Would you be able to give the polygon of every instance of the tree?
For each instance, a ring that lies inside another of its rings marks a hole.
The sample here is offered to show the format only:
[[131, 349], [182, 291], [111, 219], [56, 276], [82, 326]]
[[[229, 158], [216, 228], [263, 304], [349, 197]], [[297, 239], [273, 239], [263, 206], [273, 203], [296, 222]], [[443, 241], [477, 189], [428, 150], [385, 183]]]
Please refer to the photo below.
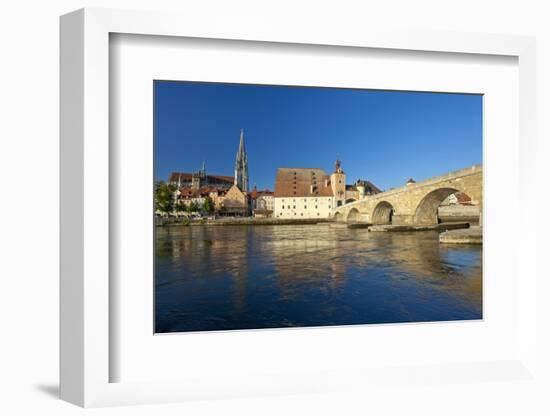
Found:
[[213, 201], [210, 196], [207, 196], [204, 201], [203, 206], [203, 211], [208, 214], [212, 214], [214, 212], [215, 208], [214, 202]]
[[194, 201], [192, 201], [189, 207], [189, 212], [197, 212], [199, 209], [199, 205]]
[[155, 185], [155, 211], [165, 215], [169, 215], [174, 211], [175, 205], [174, 194], [175, 190], [173, 186], [165, 183], [164, 181], [158, 181]]
[[176, 203], [176, 207], [175, 210], [178, 214], [188, 212], [188, 204], [181, 200], [180, 200]]

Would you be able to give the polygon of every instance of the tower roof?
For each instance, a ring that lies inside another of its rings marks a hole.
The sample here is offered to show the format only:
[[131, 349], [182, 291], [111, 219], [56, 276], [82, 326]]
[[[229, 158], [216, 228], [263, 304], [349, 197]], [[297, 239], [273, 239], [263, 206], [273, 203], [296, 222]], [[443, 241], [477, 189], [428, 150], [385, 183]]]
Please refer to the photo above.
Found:
[[235, 177], [234, 184], [238, 186], [243, 192], [248, 192], [248, 167], [247, 158], [244, 139], [244, 132], [241, 128], [239, 146], [236, 156], [235, 163]]
[[241, 155], [245, 155], [246, 152], [245, 147], [244, 136], [244, 132], [242, 128], [241, 129], [240, 136], [240, 140], [238, 152], [238, 157]]

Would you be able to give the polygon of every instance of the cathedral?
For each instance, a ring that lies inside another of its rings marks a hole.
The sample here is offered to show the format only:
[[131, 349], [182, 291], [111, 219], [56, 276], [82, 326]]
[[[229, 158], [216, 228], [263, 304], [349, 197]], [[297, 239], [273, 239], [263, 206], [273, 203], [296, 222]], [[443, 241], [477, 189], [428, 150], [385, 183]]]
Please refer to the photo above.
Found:
[[248, 172], [248, 164], [245, 146], [243, 129], [241, 129], [239, 146], [236, 155], [234, 169], [234, 176], [216, 175], [208, 175], [206, 171], [206, 166], [204, 160], [201, 167], [198, 171], [192, 173], [188, 172], [172, 172], [169, 178], [168, 182], [172, 185], [178, 188], [183, 188], [200, 189], [206, 187], [213, 187], [222, 190], [227, 190], [235, 185], [243, 192], [248, 192], [249, 181]]
[[176, 194], [176, 198], [184, 204], [189, 205], [193, 203], [202, 206], [208, 197], [213, 201], [217, 212], [227, 215], [231, 215], [246, 216], [250, 214], [250, 208], [248, 192], [249, 183], [248, 168], [248, 164], [243, 131], [241, 128], [239, 144], [235, 159], [234, 170], [234, 176], [217, 175], [207, 174], [204, 161], [200, 170], [192, 173], [186, 172], [174, 172], [170, 175], [169, 183], [177, 189]]
[[244, 134], [243, 129], [241, 129], [240, 138], [239, 148], [236, 156], [235, 165], [235, 172], [234, 174], [235, 180], [234, 184], [243, 192], [248, 192], [248, 165], [247, 158], [244, 141]]

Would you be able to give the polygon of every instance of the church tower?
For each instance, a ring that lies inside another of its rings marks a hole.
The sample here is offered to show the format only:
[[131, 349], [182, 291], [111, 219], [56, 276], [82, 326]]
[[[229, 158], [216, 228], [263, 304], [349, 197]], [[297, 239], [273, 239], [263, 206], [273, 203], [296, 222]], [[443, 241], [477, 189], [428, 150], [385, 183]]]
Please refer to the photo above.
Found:
[[248, 192], [248, 165], [247, 158], [244, 141], [244, 134], [241, 128], [239, 148], [236, 156], [235, 165], [235, 169], [234, 184], [243, 192]]
[[337, 159], [335, 163], [335, 168], [334, 172], [330, 175], [330, 181], [334, 197], [336, 208], [345, 204], [346, 194], [346, 177], [344, 172], [341, 166], [341, 162]]

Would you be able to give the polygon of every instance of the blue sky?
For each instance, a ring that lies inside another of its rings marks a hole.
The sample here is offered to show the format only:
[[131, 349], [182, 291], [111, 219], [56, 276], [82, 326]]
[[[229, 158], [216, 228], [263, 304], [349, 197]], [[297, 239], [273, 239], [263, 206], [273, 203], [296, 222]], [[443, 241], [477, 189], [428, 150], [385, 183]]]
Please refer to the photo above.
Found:
[[154, 85], [155, 99], [155, 137], [156, 179], [166, 180], [171, 171], [192, 172], [198, 170], [204, 159], [208, 174], [233, 175], [233, 167], [239, 140], [240, 128], [244, 129], [249, 165], [250, 187], [273, 189], [277, 167], [317, 167], [331, 173], [336, 159], [340, 159], [349, 184], [360, 178], [369, 180], [382, 189], [402, 186], [410, 176], [417, 181], [482, 162], [482, 95], [405, 92], [347, 89], [292, 87], [233, 84], [156, 81]]

